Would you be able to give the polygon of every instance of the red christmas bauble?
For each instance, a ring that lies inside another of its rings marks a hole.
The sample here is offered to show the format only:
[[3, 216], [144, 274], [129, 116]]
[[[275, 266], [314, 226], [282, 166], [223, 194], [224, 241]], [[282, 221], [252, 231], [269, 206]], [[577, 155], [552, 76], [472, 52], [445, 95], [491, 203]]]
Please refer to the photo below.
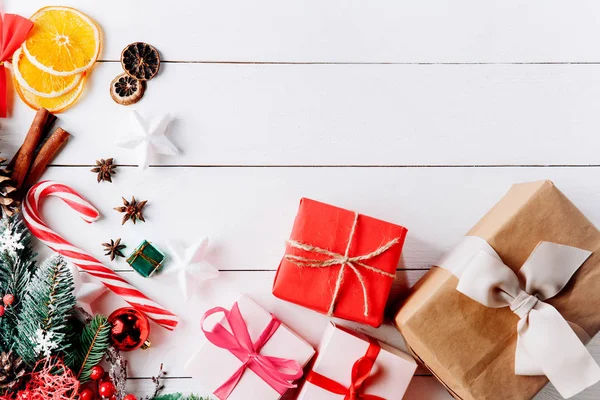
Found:
[[137, 400], [136, 396], [132, 394], [127, 394], [129, 395], [125, 396], [123, 400]]
[[114, 395], [116, 390], [115, 387], [112, 382], [104, 382], [99, 385], [98, 393], [103, 397], [110, 397]]
[[95, 398], [94, 392], [89, 388], [86, 388], [79, 393], [79, 400], [94, 400]]
[[2, 305], [0, 305], [0, 317], [3, 317], [5, 313], [5, 307]]
[[3, 296], [3, 300], [4, 306], [11, 306], [14, 302], [15, 298], [14, 295], [10, 294], [7, 294]]
[[99, 365], [95, 365], [91, 370], [90, 377], [92, 380], [99, 380], [104, 376], [105, 372], [103, 368]]
[[125, 351], [129, 351], [134, 350], [142, 346], [147, 341], [149, 334], [149, 322], [147, 317], [139, 311], [133, 308], [126, 307], [115, 310], [108, 318], [112, 326], [110, 334], [111, 341], [118, 350]]

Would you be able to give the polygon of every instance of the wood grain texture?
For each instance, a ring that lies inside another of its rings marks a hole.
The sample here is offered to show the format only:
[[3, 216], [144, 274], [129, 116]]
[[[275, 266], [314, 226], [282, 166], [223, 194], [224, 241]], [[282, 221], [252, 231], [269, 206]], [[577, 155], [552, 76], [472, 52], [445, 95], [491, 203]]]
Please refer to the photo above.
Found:
[[[415, 2], [402, 2], [387, 0], [367, 3], [357, 0], [282, 2], [275, 0], [260, 0], [249, 3], [243, 0], [233, 0], [218, 2], [207, 0], [165, 2], [158, 0], [113, 0], [95, 1], [61, 0], [61, 4], [75, 6], [99, 22], [106, 36], [102, 59], [118, 60], [122, 49], [130, 42], [143, 40], [156, 46], [166, 60], [191, 61], [310, 62], [444, 62], [448, 63], [483, 62], [596, 62], [600, 60], [600, 52], [590, 39], [599, 36], [600, 5], [592, 0], [565, 3], [558, 0], [510, 1], [485, 3], [475, 0], [461, 0], [448, 3], [443, 0], [430, 0]], [[28, 16], [48, 2], [44, 0], [4, 0], [6, 9]]]
[[[289, 236], [301, 196], [312, 198], [406, 226], [409, 230], [400, 267], [414, 269], [427, 268], [434, 263], [452, 246], [494, 205], [513, 183], [551, 178], [593, 222], [600, 226], [600, 209], [598, 205], [600, 189], [600, 168], [309, 168], [151, 168], [144, 173], [136, 168], [119, 168], [113, 183], [97, 183], [95, 175], [86, 168], [69, 168], [51, 167], [44, 177], [71, 185], [99, 209], [102, 218], [88, 227], [57, 199], [49, 199], [44, 212], [49, 224], [97, 257], [103, 259], [101, 244], [110, 238], [121, 237], [131, 249], [144, 239], [154, 242], [164, 250], [167, 238], [192, 240], [196, 235], [208, 235], [211, 239], [208, 256], [214, 265], [223, 270], [275, 270], [283, 254], [285, 242]], [[149, 200], [144, 210], [147, 223], [121, 225], [122, 215], [112, 209], [122, 203], [121, 196], [129, 198], [133, 195], [140, 200]], [[126, 263], [117, 264], [119, 269], [126, 269]]]
[[[118, 235], [132, 249], [144, 238], [163, 248], [166, 238], [187, 239], [210, 232], [213, 240], [209, 258], [214, 265], [225, 271], [218, 280], [204, 285], [197, 299], [190, 303], [175, 295], [164, 296], [165, 288], [176, 287], [175, 281], [163, 274], [147, 280], [130, 270], [122, 260], [109, 265], [123, 272], [132, 283], [182, 317], [181, 327], [173, 334], [154, 326], [152, 337], [154, 347], [144, 352], [133, 352], [130, 356], [132, 376], [149, 378], [163, 361], [173, 377], [183, 377], [184, 358], [199, 345], [202, 336], [197, 325], [202, 312], [211, 306], [232, 304], [240, 292], [249, 294], [313, 344], [317, 344], [327, 323], [326, 317], [276, 299], [270, 294], [272, 281], [301, 196], [313, 197], [381, 218], [405, 224], [410, 230], [402, 262], [397, 278], [390, 301], [390, 306], [410, 287], [441, 254], [455, 242], [494, 204], [513, 182], [550, 178], [596, 223], [600, 222], [600, 211], [596, 205], [599, 192], [598, 169], [588, 168], [251, 168], [152, 168], [145, 174], [134, 168], [121, 168], [112, 183], [97, 184], [92, 173], [84, 168], [53, 167], [45, 178], [60, 179], [76, 188], [99, 208], [103, 218], [88, 228], [76, 218], [59, 211], [63, 206], [57, 199], [50, 199], [43, 212], [51, 226], [98, 257], [102, 257], [100, 243]], [[122, 195], [149, 199], [146, 224], [120, 226], [120, 215], [112, 210]], [[403, 348], [402, 338], [390, 324], [377, 330], [349, 324], [397, 347]], [[124, 304], [117, 298], [109, 294], [98, 306], [107, 313]], [[597, 340], [592, 344], [594, 354], [600, 357], [600, 347]], [[182, 348], [189, 349], [182, 358]]]
[[[329, 321], [327, 317], [275, 298], [269, 292], [274, 275], [273, 271], [249, 272], [223, 272], [214, 285], [206, 285], [199, 293], [198, 297], [186, 302], [173, 296], [168, 298], [163, 297], [165, 302], [183, 318], [183, 322], [175, 332], [168, 332], [152, 323], [151, 334], [152, 346], [149, 350], [132, 352], [127, 356], [131, 363], [130, 374], [135, 377], [144, 377], [147, 381], [158, 369], [163, 362], [171, 377], [186, 377], [183, 368], [189, 357], [200, 344], [203, 338], [198, 324], [202, 313], [209, 308], [216, 305], [230, 306], [242, 291], [275, 315], [314, 346], [318, 344], [321, 336]], [[451, 399], [439, 383], [425, 378], [429, 375], [425, 369], [420, 368], [411, 389], [404, 399], [424, 400]], [[344, 321], [336, 320], [340, 324], [370, 335], [393, 346], [406, 350], [401, 336], [392, 325], [387, 324], [377, 329]], [[394, 286], [393, 299], [400, 295], [404, 288], [413, 284], [425, 271], [399, 271]], [[165, 285], [155, 282], [147, 283], [132, 271], [124, 275], [133, 282], [144, 284], [148, 294], [159, 295], [164, 292]], [[114, 296], [108, 293], [101, 301], [101, 311], [104, 307], [107, 312], [126, 304]], [[202, 393], [202, 387], [195, 381], [191, 379], [177, 381], [177, 390], [192, 391]], [[588, 400], [597, 399], [600, 384], [573, 398], [580, 400]], [[548, 387], [535, 399], [540, 400], [561, 399], [552, 387]], [[600, 359], [600, 338], [596, 337], [589, 346], [596, 359]]]
[[[122, 71], [118, 63], [96, 65], [81, 100], [57, 122], [74, 137], [53, 163], [65, 165], [91, 165], [97, 158], [115, 157], [120, 164], [137, 164], [135, 153], [115, 146], [130, 132], [129, 114], [134, 108], [146, 117], [168, 112], [175, 117], [170, 129], [170, 137], [183, 154], [171, 157], [162, 156], [154, 163], [166, 165], [466, 165], [546, 165], [551, 164], [598, 165], [597, 140], [600, 123], [600, 65], [288, 65], [164, 64], [160, 75], [151, 81], [142, 100], [129, 108], [116, 104], [107, 93], [111, 80]], [[0, 138], [9, 156], [19, 147], [34, 113], [17, 99], [12, 118], [0, 122]]]
[[[409, 232], [390, 302], [390, 306], [497, 201], [513, 182], [551, 178], [595, 224], [600, 225], [600, 163], [597, 155], [600, 95], [599, 2], [590, 0], [566, 3], [556, 0], [485, 2], [475, 0], [399, 2], [391, 0], [364, 2], [356, 0], [254, 1], [61, 0], [60, 4], [79, 8], [97, 21], [103, 30], [104, 46], [100, 61], [91, 73], [81, 100], [57, 123], [74, 135], [44, 177], [71, 184], [100, 209], [103, 219], [88, 227], [55, 199], [50, 199], [44, 213], [50, 224], [76, 244], [103, 260], [101, 242], [121, 236], [130, 250], [145, 238], [164, 249], [167, 238], [192, 240], [198, 235], [210, 235], [209, 261], [223, 271], [219, 279], [200, 288], [198, 297], [186, 304], [176, 293], [176, 283], [163, 275], [144, 280], [121, 261], [110, 264], [140, 288], [184, 317], [180, 328], [173, 334], [153, 325], [153, 348], [128, 354], [131, 364], [130, 388], [139, 397], [152, 392], [151, 380], [162, 361], [170, 372], [166, 390], [204, 393], [198, 383], [184, 375], [183, 364], [201, 341], [198, 318], [209, 306], [231, 304], [240, 292], [249, 294], [316, 346], [328, 318], [276, 299], [269, 292], [301, 196], [307, 196], [407, 226]], [[115, 157], [120, 165], [137, 163], [132, 154], [114, 145], [129, 131], [128, 108], [115, 104], [108, 95], [109, 82], [122, 71], [118, 62], [122, 48], [139, 39], [157, 46], [164, 61], [160, 75], [151, 81], [142, 101], [131, 107], [146, 116], [169, 111], [176, 117], [169, 134], [183, 154], [156, 160], [159, 166], [143, 173], [133, 168], [119, 168], [114, 184], [97, 184], [89, 166], [98, 158]], [[8, 159], [22, 142], [34, 113], [13, 96], [11, 118], [0, 121], [0, 153]], [[450, 400], [448, 393], [423, 369], [419, 369], [405, 400]], [[120, 215], [111, 209], [131, 195], [149, 200], [146, 224], [120, 226]], [[28, 16], [49, 2], [45, 0], [3, 0], [3, 10]], [[390, 324], [376, 329], [353, 326], [403, 349], [402, 338]], [[116, 296], [107, 293], [97, 305], [106, 314], [123, 304]], [[600, 398], [598, 384], [573, 399], [594, 400]], [[561, 397], [549, 386], [535, 400], [557, 400]], [[594, 357], [600, 361], [600, 339], [589, 344]]]

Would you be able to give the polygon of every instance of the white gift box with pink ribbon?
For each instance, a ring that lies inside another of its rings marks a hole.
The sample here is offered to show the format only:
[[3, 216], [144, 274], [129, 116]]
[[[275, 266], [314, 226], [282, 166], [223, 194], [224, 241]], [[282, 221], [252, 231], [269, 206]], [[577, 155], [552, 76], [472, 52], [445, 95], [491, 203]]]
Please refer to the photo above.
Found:
[[294, 386], [292, 382], [302, 376], [302, 369], [315, 354], [313, 347], [276, 319], [267, 311], [245, 296], [241, 296], [230, 310], [218, 307], [208, 311], [202, 321], [205, 326], [205, 319], [212, 315], [222, 313], [226, 315], [215, 326], [209, 329], [203, 328], [207, 339], [188, 363], [185, 369], [187, 374], [198, 380], [203, 386], [221, 400], [246, 400], [251, 399], [278, 400], [287, 389]]
[[311, 371], [307, 373], [306, 380], [297, 400], [340, 400], [352, 397], [352, 392], [359, 398], [367, 400], [401, 400], [416, 370], [417, 365], [413, 358], [399, 350], [368, 337], [350, 332], [331, 323], [325, 333], [319, 348], [319, 354]]

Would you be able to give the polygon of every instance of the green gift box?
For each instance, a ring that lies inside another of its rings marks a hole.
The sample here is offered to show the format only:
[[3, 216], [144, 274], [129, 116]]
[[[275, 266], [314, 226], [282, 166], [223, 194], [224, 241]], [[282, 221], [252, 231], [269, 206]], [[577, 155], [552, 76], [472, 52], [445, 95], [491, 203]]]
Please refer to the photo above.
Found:
[[132, 253], [127, 259], [127, 263], [136, 271], [141, 275], [145, 277], [150, 277], [158, 270], [162, 267], [166, 257], [163, 253], [149, 242], [144, 240]]

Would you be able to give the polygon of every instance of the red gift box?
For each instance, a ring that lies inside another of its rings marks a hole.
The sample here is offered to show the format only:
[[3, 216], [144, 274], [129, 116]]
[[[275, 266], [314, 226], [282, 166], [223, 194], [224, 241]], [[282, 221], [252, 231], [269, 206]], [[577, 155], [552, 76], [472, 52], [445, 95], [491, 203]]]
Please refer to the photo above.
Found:
[[286, 246], [286, 253], [279, 266], [273, 288], [273, 294], [278, 298], [289, 301], [325, 314], [378, 327], [383, 321], [384, 310], [395, 275], [407, 230], [403, 227], [313, 200], [302, 198], [290, 238]]

